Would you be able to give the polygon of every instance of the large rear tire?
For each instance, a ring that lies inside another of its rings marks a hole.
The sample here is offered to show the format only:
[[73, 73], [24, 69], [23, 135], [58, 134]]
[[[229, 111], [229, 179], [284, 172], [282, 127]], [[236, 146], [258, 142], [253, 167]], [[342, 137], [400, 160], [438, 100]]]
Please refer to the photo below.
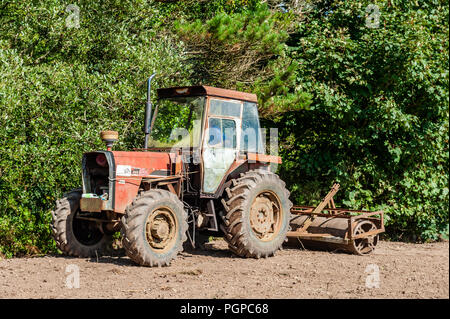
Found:
[[236, 179], [232, 181], [232, 187], [226, 189], [226, 193], [222, 201], [226, 215], [223, 216], [224, 224], [223, 230], [225, 234], [225, 239], [228, 243], [230, 250], [239, 256], [256, 258], [272, 256], [282, 245], [286, 238], [291, 217], [290, 210], [293, 204], [289, 199], [290, 192], [285, 188], [285, 183], [275, 174], [264, 170], [258, 169], [241, 174], [240, 178]]
[[126, 214], [122, 219], [122, 231], [123, 237], [122, 242], [127, 255], [135, 262], [140, 265], [147, 266], [167, 266], [177, 256], [178, 252], [183, 251], [183, 243], [187, 240], [186, 233], [188, 228], [187, 217], [183, 204], [176, 195], [168, 191], [159, 189], [154, 189], [140, 194], [126, 209]]
[[52, 234], [58, 248], [64, 253], [71, 256], [80, 257], [84, 258], [98, 256], [107, 252], [112, 242], [112, 236], [103, 234], [95, 222], [85, 220], [77, 219], [76, 214], [80, 211], [79, 204], [82, 193], [82, 189], [74, 189], [66, 194], [63, 198], [57, 201], [55, 210], [52, 213]]

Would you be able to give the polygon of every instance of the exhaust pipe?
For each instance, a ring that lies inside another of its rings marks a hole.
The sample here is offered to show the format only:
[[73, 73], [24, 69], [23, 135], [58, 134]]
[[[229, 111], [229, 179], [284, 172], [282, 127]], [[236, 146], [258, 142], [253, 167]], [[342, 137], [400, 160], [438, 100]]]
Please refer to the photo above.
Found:
[[151, 97], [150, 98], [151, 88], [151, 81], [156, 74], [157, 73], [154, 73], [148, 78], [147, 83], [147, 97], [145, 113], [145, 121], [144, 125], [145, 133], [144, 150], [148, 148], [148, 139], [151, 132], [150, 131], [151, 114], [152, 110]]

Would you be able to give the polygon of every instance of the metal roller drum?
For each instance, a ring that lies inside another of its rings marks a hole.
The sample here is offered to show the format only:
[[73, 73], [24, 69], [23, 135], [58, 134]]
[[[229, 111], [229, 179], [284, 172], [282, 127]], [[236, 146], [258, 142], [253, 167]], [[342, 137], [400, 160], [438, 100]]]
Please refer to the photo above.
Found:
[[[353, 240], [349, 240], [347, 234], [349, 228], [348, 219], [336, 217], [315, 217], [307, 229], [309, 236], [301, 237], [290, 237], [288, 244], [298, 246], [300, 241], [305, 247], [326, 250], [342, 250], [359, 255], [363, 255], [371, 253], [375, 248], [378, 242], [378, 235], [364, 237]], [[361, 219], [354, 222], [353, 233], [354, 236], [362, 234], [371, 231], [376, 230], [377, 226], [370, 220], [366, 219]], [[290, 224], [293, 231], [299, 231], [310, 217], [306, 215], [301, 216], [297, 216], [292, 219]], [[314, 234], [328, 234], [332, 236], [318, 237], [314, 237]]]

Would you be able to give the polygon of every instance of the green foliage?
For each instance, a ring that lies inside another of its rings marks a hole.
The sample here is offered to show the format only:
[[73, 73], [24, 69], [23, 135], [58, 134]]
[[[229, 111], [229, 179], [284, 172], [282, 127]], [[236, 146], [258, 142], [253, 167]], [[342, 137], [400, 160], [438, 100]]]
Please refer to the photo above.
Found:
[[188, 54], [194, 59], [196, 76], [201, 80], [226, 86], [235, 84], [240, 81], [251, 79], [254, 73], [259, 73], [262, 66], [273, 56], [283, 52], [283, 42], [287, 39], [287, 34], [283, 28], [282, 21], [265, 6], [259, 6], [239, 13], [219, 13], [205, 23], [199, 19], [191, 23], [181, 21], [174, 23], [178, 33], [189, 49]]
[[174, 23], [177, 33], [188, 48], [188, 54], [194, 66], [193, 79], [205, 84], [252, 91], [258, 94], [261, 115], [268, 117], [290, 110], [297, 110], [307, 107], [311, 102], [311, 95], [294, 89], [296, 62], [286, 56], [287, 48], [285, 43], [289, 36], [288, 32], [292, 24], [297, 20], [295, 15], [270, 10], [267, 5], [255, 5], [238, 12], [221, 12], [205, 22], [200, 19], [188, 24], [184, 20]]
[[[317, 191], [324, 193], [334, 180], [341, 182], [343, 191], [338, 198], [346, 205], [354, 208], [383, 209], [387, 212], [387, 229], [390, 237], [418, 240], [436, 240], [439, 234], [448, 234], [448, 159], [449, 155], [448, 140], [449, 97], [448, 92], [448, 3], [443, 1], [417, 1], [373, 2], [335, 1], [332, 6], [318, 7], [289, 39], [290, 56], [298, 62], [296, 73], [299, 88], [311, 94], [313, 99], [310, 109], [284, 114], [280, 122], [283, 162], [281, 173], [295, 191], [293, 195], [296, 201], [305, 203], [321, 198]], [[366, 27], [366, 18], [370, 18], [366, 8], [371, 3], [378, 4], [380, 11], [380, 23], [378, 28]]]
[[158, 7], [147, 6], [145, 2], [123, 2], [111, 1], [96, 5], [91, 2], [80, 3], [80, 28], [66, 28], [66, 4], [57, 0], [40, 5], [21, 2], [7, 4], [3, 7], [0, 25], [0, 71], [2, 78], [0, 85], [0, 218], [0, 253], [8, 256], [51, 251], [55, 248], [50, 236], [50, 213], [55, 201], [65, 192], [81, 185], [81, 154], [86, 151], [104, 148], [99, 138], [99, 131], [109, 129], [120, 131], [120, 141], [117, 145], [117, 149], [129, 149], [133, 147], [142, 147], [143, 133], [144, 104], [146, 91], [146, 79], [154, 70], [159, 74], [154, 85], [161, 86], [188, 85], [189, 63], [184, 62], [181, 45], [162, 32], [157, 33], [160, 23], [166, 19], [165, 15], [158, 16]]
[[157, 105], [153, 113], [153, 117], [156, 116], [151, 132], [149, 147], [171, 147], [177, 145], [178, 147], [183, 146], [198, 147], [200, 142], [201, 130], [201, 121], [205, 104], [205, 97], [179, 97], [174, 99], [169, 99], [159, 100]]
[[[292, 191], [293, 202], [312, 205], [321, 198], [333, 181], [340, 181], [343, 190], [338, 195], [338, 201], [353, 208], [384, 209], [387, 213], [387, 232], [393, 238], [435, 240], [440, 234], [448, 238], [448, 108], [448, 3], [443, 1], [284, 1], [288, 12], [280, 9], [278, 1], [241, 0], [185, 1], [166, 2], [138, 0], [77, 1], [80, 12], [79, 28], [68, 27], [68, 3], [58, 0], [44, 1], [0, 1], [0, 154], [0, 255], [9, 256], [56, 251], [50, 236], [50, 212], [55, 202], [64, 192], [81, 185], [80, 159], [83, 152], [103, 148], [98, 135], [101, 130], [110, 129], [120, 131], [119, 150], [142, 146], [146, 78], [156, 70], [155, 87], [206, 84], [257, 92], [265, 126], [279, 128], [283, 162], [280, 173]], [[367, 27], [366, 21], [374, 13], [366, 10], [368, 4], [377, 4], [380, 10], [380, 25], [375, 28]]]

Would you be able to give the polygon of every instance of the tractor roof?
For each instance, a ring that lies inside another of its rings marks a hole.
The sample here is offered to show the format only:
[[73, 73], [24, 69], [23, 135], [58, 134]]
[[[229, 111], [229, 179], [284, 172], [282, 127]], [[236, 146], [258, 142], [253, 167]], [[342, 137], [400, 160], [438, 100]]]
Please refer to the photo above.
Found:
[[257, 103], [257, 98], [256, 94], [242, 92], [238, 91], [219, 88], [212, 87], [208, 86], [187, 86], [183, 87], [177, 87], [157, 89], [158, 99], [164, 98], [168, 98], [180, 96], [213, 96], [246, 101], [253, 102]]

